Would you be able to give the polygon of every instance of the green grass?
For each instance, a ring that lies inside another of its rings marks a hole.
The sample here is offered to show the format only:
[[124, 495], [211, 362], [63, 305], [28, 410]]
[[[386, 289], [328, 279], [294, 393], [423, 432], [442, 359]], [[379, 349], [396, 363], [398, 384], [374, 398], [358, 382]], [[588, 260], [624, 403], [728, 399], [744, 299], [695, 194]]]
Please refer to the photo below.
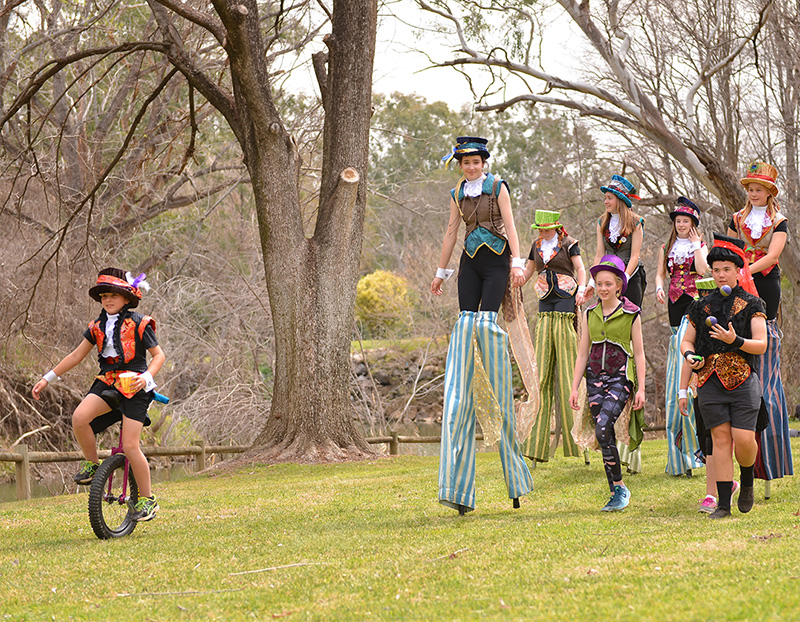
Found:
[[[246, 467], [236, 472], [157, 485], [162, 510], [155, 521], [139, 526], [129, 538], [99, 542], [91, 532], [85, 509], [87, 494], [0, 504], [0, 620], [266, 620], [636, 620], [800, 620], [800, 481], [796, 476], [772, 482], [772, 499], [763, 500], [763, 482], [756, 482], [757, 504], [749, 515], [715, 522], [696, 512], [696, 504], [704, 494], [704, 477], [675, 478], [664, 475], [665, 441], [644, 443], [645, 473], [625, 478], [634, 495], [629, 509], [616, 515], [598, 512], [608, 495], [598, 453], [586, 467], [582, 460], [557, 458], [533, 471], [536, 490], [514, 511], [505, 493], [498, 454], [478, 454], [478, 509], [464, 518], [437, 503], [437, 458], [404, 456], [363, 463], [310, 466], [289, 465]], [[795, 456], [800, 455], [800, 444], [793, 438]]]

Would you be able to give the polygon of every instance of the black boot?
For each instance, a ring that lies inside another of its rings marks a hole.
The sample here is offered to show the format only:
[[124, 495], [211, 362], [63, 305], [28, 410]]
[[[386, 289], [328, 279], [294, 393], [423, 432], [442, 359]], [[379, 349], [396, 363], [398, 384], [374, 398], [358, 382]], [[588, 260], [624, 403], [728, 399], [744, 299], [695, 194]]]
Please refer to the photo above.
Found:
[[738, 508], [741, 513], [747, 513], [752, 509], [754, 502], [754, 487], [742, 485], [738, 499]]
[[519, 498], [514, 498], [513, 501], [513, 508], [515, 509], [519, 509], [520, 507], [520, 503]]

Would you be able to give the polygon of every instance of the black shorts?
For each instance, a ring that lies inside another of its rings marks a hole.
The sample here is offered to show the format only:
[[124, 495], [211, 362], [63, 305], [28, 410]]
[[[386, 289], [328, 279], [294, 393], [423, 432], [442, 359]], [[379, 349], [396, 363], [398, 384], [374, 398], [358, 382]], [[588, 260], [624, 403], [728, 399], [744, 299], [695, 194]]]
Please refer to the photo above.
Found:
[[92, 430], [96, 434], [106, 429], [115, 423], [121, 421], [123, 416], [136, 421], [142, 422], [144, 426], [149, 426], [151, 422], [147, 413], [149, 405], [154, 396], [154, 392], [139, 391], [130, 398], [126, 398], [120, 391], [113, 386], [107, 385], [97, 378], [86, 395], [93, 394], [98, 396], [108, 404], [112, 410], [95, 418], [91, 423]]
[[725, 389], [716, 375], [712, 375], [698, 390], [698, 399], [703, 423], [708, 430], [725, 423], [729, 423], [734, 428], [755, 431], [762, 397], [762, 385], [757, 375], [754, 371], [742, 384], [730, 391]]

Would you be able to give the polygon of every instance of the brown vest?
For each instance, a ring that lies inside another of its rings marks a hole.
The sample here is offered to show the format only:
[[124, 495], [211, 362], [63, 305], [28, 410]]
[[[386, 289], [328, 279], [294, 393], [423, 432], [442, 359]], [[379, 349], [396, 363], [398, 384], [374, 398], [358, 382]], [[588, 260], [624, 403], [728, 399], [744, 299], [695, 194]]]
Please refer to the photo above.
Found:
[[[465, 240], [478, 226], [507, 241], [507, 236], [496, 195], [498, 181], [495, 177], [491, 195], [483, 193], [477, 197], [470, 197], [466, 196], [460, 201], [456, 200], [460, 213], [466, 225]], [[459, 194], [460, 188], [456, 188], [455, 197]]]
[[558, 274], [563, 274], [575, 278], [575, 269], [568, 251], [577, 241], [569, 236], [566, 236], [561, 242], [557, 252], [546, 264], [543, 262], [539, 247], [540, 249], [539, 238], [534, 244], [533, 250], [535, 271], [539, 274], [546, 269]]

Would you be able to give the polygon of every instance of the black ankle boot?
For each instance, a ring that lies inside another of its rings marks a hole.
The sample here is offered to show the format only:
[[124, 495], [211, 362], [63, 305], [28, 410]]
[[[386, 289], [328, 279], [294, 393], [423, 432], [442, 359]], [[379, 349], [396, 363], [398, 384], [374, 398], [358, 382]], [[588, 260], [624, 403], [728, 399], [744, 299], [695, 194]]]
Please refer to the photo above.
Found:
[[519, 509], [520, 507], [520, 503], [519, 498], [514, 498], [513, 501], [513, 508], [515, 509]]

